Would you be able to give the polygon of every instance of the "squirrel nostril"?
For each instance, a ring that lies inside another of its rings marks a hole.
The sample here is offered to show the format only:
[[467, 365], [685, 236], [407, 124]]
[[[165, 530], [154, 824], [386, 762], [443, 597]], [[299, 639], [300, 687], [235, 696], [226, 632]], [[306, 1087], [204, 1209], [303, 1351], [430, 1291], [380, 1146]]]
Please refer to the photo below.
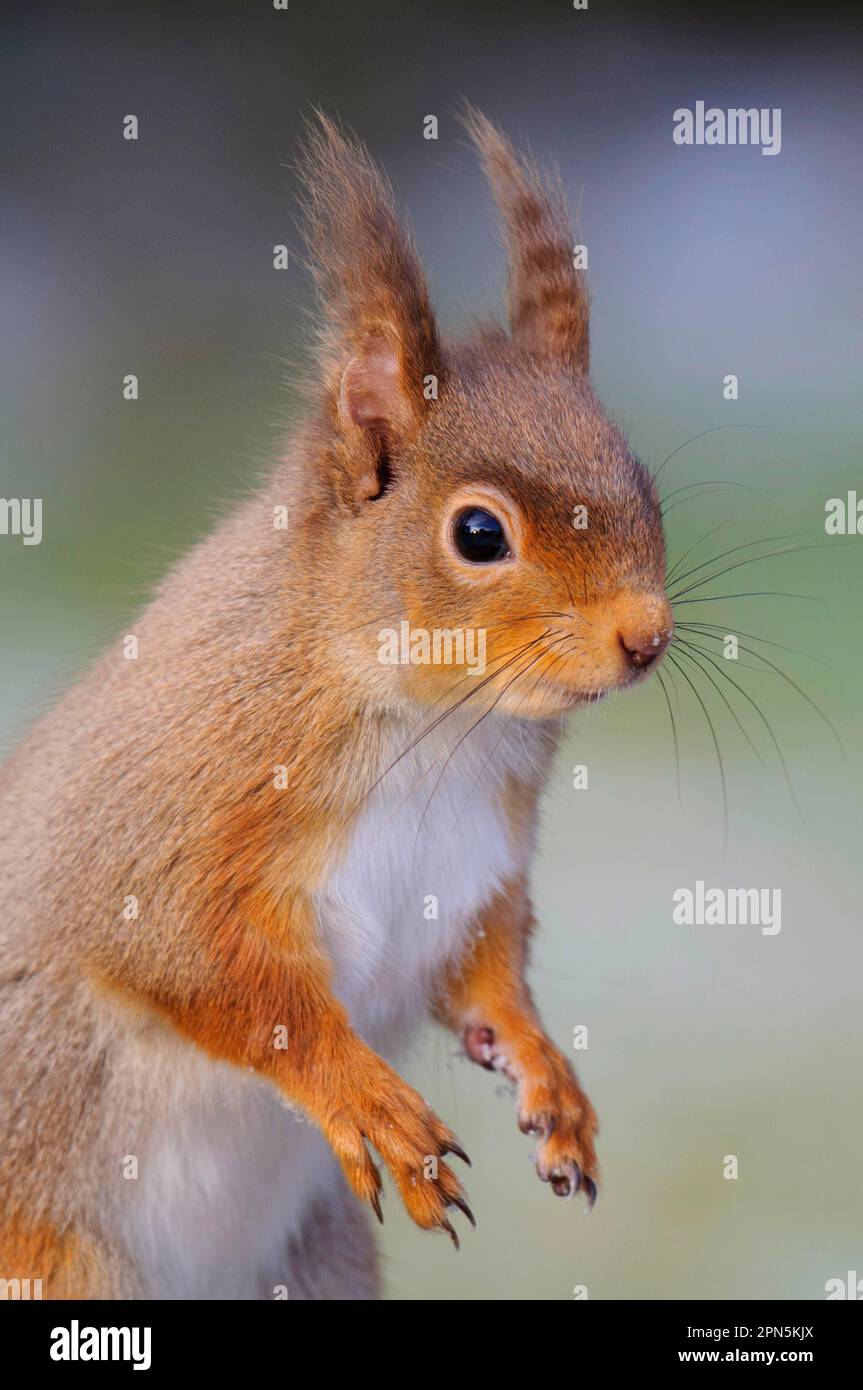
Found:
[[654, 663], [664, 652], [668, 645], [669, 634], [657, 631], [649, 634], [642, 633], [634, 634], [622, 632], [618, 633], [621, 646], [630, 664], [636, 668], [643, 669]]

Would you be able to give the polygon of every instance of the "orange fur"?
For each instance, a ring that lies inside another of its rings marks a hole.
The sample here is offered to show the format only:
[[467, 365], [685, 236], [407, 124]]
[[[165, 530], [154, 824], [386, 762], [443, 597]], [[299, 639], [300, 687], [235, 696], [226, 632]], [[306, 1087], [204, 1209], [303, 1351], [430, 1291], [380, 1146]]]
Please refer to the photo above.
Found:
[[521, 879], [506, 884], [478, 921], [472, 950], [456, 965], [442, 985], [438, 1006], [439, 1017], [464, 1036], [468, 1054], [481, 1065], [504, 1072], [518, 1087], [518, 1122], [523, 1131], [541, 1136], [536, 1152], [537, 1174], [566, 1196], [586, 1182], [591, 1202], [596, 1194], [598, 1167], [594, 1145], [597, 1120], [568, 1060], [547, 1036], [539, 1020], [526, 979], [529, 940], [534, 924], [525, 882]]
[[30, 1281], [29, 1296], [47, 1299], [89, 1299], [107, 1296], [110, 1281], [105, 1259], [101, 1259], [95, 1243], [69, 1230], [62, 1231], [46, 1223], [36, 1226], [29, 1226], [16, 1219], [8, 1219], [0, 1227], [0, 1269], [8, 1283]]

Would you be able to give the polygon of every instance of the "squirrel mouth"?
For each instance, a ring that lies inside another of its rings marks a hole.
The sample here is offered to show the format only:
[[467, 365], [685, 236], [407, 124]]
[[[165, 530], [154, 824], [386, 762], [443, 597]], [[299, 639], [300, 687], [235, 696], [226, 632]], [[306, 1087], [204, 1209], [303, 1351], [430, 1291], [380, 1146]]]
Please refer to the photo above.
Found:
[[553, 703], [559, 711], [564, 712], [593, 705], [613, 694], [630, 689], [648, 679], [651, 671], [646, 669], [629, 673], [622, 680], [599, 687], [587, 688], [576, 686], [564, 681], [542, 678], [536, 681], [533, 693], [535, 697]]
[[551, 702], [561, 711], [566, 711], [596, 703], [609, 693], [608, 687], [590, 690], [575, 686], [565, 682], [551, 679], [542, 678], [537, 681], [533, 692], [536, 697]]

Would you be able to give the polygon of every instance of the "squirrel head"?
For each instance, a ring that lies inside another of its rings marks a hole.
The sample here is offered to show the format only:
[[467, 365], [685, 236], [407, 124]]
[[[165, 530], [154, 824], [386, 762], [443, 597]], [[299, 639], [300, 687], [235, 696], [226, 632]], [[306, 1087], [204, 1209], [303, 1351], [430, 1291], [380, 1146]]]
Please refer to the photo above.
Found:
[[653, 480], [603, 410], [589, 383], [589, 303], [560, 189], [523, 158], [482, 114], [469, 109], [465, 118], [502, 216], [507, 242], [509, 332], [492, 328], [453, 346], [442, 345], [418, 255], [396, 212], [391, 189], [364, 149], [322, 117], [308, 137], [304, 158], [307, 239], [323, 309], [317, 419], [305, 478], [304, 543], [318, 557], [317, 585], [330, 588], [331, 607], [365, 687], [377, 700], [450, 704], [469, 695], [503, 712], [543, 718], [636, 682], [654, 667], [672, 636], [672, 616], [664, 588], [665, 550], [659, 502]]

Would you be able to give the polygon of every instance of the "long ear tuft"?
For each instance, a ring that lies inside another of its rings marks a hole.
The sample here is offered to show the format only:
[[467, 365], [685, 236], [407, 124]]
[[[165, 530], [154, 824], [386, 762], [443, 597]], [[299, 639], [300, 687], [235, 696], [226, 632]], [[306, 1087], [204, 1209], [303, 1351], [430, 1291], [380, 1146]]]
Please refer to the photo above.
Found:
[[398, 219], [391, 187], [360, 143], [347, 137], [321, 113], [307, 131], [299, 166], [305, 186], [305, 235], [323, 312], [322, 355], [326, 387], [340, 426], [364, 433], [370, 445], [390, 449], [416, 430], [428, 405], [423, 380], [430, 375], [441, 378], [441, 356], [437, 330], [422, 269], [411, 239]]
[[589, 298], [583, 276], [574, 266], [574, 240], [560, 183], [543, 174], [532, 162], [518, 156], [509, 141], [484, 114], [466, 104], [461, 117], [480, 155], [482, 166], [505, 225], [508, 257], [508, 307], [512, 337], [531, 353], [563, 359], [575, 372], [587, 374], [589, 367]]

